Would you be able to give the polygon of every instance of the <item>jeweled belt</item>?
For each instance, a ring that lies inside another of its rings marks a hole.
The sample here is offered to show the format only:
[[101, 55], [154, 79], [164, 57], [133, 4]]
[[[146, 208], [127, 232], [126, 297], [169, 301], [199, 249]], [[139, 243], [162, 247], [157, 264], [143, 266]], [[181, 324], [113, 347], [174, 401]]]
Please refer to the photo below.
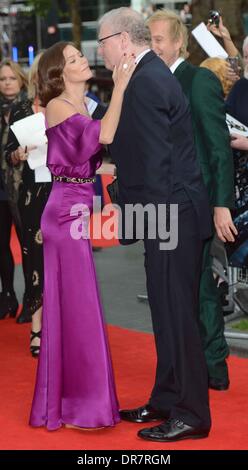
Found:
[[74, 183], [78, 184], [89, 183], [95, 183], [96, 181], [96, 177], [81, 178], [71, 177], [61, 176], [57, 176], [53, 175], [53, 181], [60, 182]]

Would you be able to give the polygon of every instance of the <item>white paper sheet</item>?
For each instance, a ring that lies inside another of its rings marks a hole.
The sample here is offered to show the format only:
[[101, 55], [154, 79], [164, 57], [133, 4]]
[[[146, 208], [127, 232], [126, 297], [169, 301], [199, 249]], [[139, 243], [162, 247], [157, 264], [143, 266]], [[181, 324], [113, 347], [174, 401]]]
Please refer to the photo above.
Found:
[[14, 133], [21, 147], [26, 148], [24, 147], [37, 146], [34, 150], [29, 151], [28, 162], [31, 169], [34, 169], [41, 166], [46, 165], [47, 151], [47, 138], [45, 132], [45, 118], [44, 114], [40, 112], [27, 117], [16, 122], [10, 126], [11, 129]]
[[197, 27], [192, 30], [192, 33], [195, 38], [202, 48], [207, 54], [210, 57], [220, 57], [225, 59], [229, 56], [228, 55], [224, 49], [219, 43], [211, 32], [207, 29], [206, 25], [202, 22]]
[[246, 126], [236, 119], [229, 114], [227, 112], [226, 116], [226, 120], [230, 134], [236, 134], [248, 137], [248, 127]]
[[33, 150], [30, 150], [29, 153], [27, 160], [28, 163], [30, 168], [33, 170], [44, 165], [46, 165], [47, 157], [47, 144], [45, 144], [37, 146], [37, 148]]

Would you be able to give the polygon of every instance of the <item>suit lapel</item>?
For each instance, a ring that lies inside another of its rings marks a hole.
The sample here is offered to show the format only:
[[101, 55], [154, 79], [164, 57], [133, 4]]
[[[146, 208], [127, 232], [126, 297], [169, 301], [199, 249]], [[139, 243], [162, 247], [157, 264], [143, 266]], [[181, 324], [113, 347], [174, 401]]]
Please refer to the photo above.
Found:
[[188, 65], [189, 64], [185, 61], [181, 63], [176, 69], [174, 73], [174, 74], [178, 80], [179, 79], [180, 79], [181, 74], [184, 72]]

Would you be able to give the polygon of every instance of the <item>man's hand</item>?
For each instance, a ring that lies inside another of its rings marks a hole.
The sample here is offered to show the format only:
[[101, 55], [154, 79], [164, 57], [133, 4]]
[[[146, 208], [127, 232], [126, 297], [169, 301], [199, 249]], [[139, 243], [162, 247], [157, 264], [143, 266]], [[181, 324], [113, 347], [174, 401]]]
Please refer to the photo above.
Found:
[[231, 214], [229, 209], [225, 207], [214, 207], [214, 222], [217, 234], [221, 241], [225, 242], [229, 241], [230, 242], [234, 242], [235, 240], [234, 235], [238, 234], [237, 230], [232, 220]]
[[237, 134], [231, 134], [231, 147], [235, 149], [242, 150], [248, 150], [248, 138], [244, 136]]

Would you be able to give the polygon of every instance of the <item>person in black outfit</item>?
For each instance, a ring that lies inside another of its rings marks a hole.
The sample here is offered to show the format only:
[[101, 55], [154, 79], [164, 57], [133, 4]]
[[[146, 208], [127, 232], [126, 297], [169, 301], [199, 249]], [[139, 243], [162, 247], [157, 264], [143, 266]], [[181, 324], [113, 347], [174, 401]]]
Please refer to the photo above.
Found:
[[[39, 353], [41, 322], [42, 295], [43, 287], [43, 246], [40, 225], [41, 216], [49, 196], [51, 190], [52, 182], [36, 183], [34, 170], [31, 170], [26, 160], [24, 149], [21, 148], [12, 130], [10, 130], [5, 152], [5, 156], [9, 166], [18, 165], [23, 159], [22, 184], [20, 185], [18, 205], [22, 223], [23, 242], [22, 246], [23, 254], [23, 264], [26, 288], [24, 293], [23, 310], [20, 316], [16, 321], [20, 323], [27, 322], [32, 320], [31, 341], [31, 353], [35, 358]], [[35, 113], [45, 111], [40, 105], [36, 90], [37, 71], [40, 54], [35, 60], [30, 71], [29, 84], [29, 99], [19, 104], [14, 107], [10, 116], [10, 124]]]
[[[122, 419], [139, 423], [167, 419], [158, 426], [140, 430], [137, 435], [142, 439], [164, 442], [190, 438], [207, 438], [211, 424], [208, 397], [208, 383], [207, 370], [197, 323], [199, 281], [203, 240], [211, 235], [211, 218], [207, 194], [196, 157], [189, 106], [177, 81], [165, 64], [149, 47], [149, 33], [140, 14], [128, 8], [123, 7], [106, 13], [99, 22], [99, 52], [103, 57], [106, 68], [113, 70], [124, 54], [135, 54], [137, 66], [125, 93], [120, 121], [110, 152], [116, 165], [119, 190], [118, 203], [124, 213], [127, 204], [139, 204], [144, 207], [150, 203], [157, 211], [160, 204], [178, 204], [178, 243], [174, 250], [162, 250], [158, 233], [155, 239], [149, 238], [148, 229], [145, 224], [144, 241], [148, 299], [151, 309], [157, 354], [157, 368], [155, 382], [148, 404], [132, 410], [121, 410]], [[103, 110], [99, 105], [92, 118], [100, 118]], [[119, 241], [124, 244], [136, 241], [124, 238]]]
[[[237, 138], [235, 133], [237, 129], [234, 126], [231, 130], [231, 145], [233, 149], [233, 157], [235, 173], [234, 174], [235, 202], [235, 207], [233, 211], [233, 218], [238, 229], [238, 235], [235, 240], [235, 244], [227, 244], [226, 248], [229, 264], [234, 267], [243, 268], [248, 268], [248, 244], [247, 240], [248, 236], [248, 202], [247, 198], [248, 190], [248, 150], [240, 141], [240, 137]], [[248, 126], [248, 79], [244, 77], [236, 82], [226, 100], [227, 110], [228, 113], [246, 126]], [[242, 310], [247, 311], [247, 289], [239, 289], [235, 295], [235, 299]], [[248, 141], [244, 136], [244, 140]], [[244, 295], [246, 296], [243, 302]]]
[[25, 98], [26, 94], [27, 78], [19, 65], [9, 60], [3, 60], [0, 65], [0, 228], [0, 277], [2, 290], [0, 294], [0, 319], [4, 319], [8, 315], [15, 317], [18, 309], [18, 302], [14, 290], [14, 260], [10, 246], [11, 232], [12, 225], [14, 222], [20, 245], [22, 243], [21, 222], [17, 207], [17, 198], [18, 188], [20, 181], [20, 170], [13, 173], [9, 172], [4, 158], [4, 150], [7, 140], [9, 125], [9, 116], [14, 105]]
[[[235, 83], [230, 92], [226, 100], [227, 112], [246, 126], [248, 126], [248, 105], [247, 107], [248, 99], [248, 78], [242, 77]], [[233, 129], [234, 134], [236, 129]]]

